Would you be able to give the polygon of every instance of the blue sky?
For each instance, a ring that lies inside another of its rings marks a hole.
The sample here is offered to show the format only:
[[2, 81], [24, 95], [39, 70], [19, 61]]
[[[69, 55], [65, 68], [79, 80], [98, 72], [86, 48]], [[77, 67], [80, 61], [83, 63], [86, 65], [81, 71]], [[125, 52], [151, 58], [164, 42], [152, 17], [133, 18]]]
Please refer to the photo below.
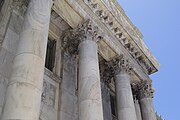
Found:
[[131, 20], [140, 30], [143, 33], [144, 37], [143, 41], [145, 42], [151, 51], [158, 60], [160, 62], [161, 66], [158, 72], [150, 76], [153, 80], [153, 85], [156, 91], [154, 100], [155, 108], [158, 113], [162, 115], [165, 120], [180, 120], [180, 52], [179, 46], [180, 44], [180, 0], [118, 0], [120, 4], [123, 8], [126, 13]]

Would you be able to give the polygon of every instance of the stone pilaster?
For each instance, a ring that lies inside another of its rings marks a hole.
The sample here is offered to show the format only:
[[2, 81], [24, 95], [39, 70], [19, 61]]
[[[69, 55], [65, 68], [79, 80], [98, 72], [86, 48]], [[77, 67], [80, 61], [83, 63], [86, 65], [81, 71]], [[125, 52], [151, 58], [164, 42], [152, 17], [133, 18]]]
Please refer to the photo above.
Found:
[[51, 8], [52, 4], [52, 0], [30, 0], [30, 2], [26, 13], [22, 31], [20, 34], [20, 39], [16, 55], [13, 62], [11, 78], [10, 77], [9, 84], [7, 89], [6, 100], [5, 105], [3, 111], [2, 120], [16, 119], [21, 120], [39, 120], [39, 115], [41, 99], [42, 90], [45, 59], [46, 48], [47, 44], [48, 34], [50, 19]]
[[128, 60], [124, 59], [124, 57], [125, 56], [121, 55], [120, 56], [111, 61], [109, 65], [112, 70], [113, 68], [113, 71], [115, 78], [116, 96], [117, 102], [118, 120], [137, 120], [136, 115], [133, 99], [131, 87], [130, 82], [130, 75], [129, 75], [132, 68], [130, 66]]
[[153, 97], [154, 91], [152, 87], [152, 81], [150, 80], [145, 80], [143, 81], [138, 85], [139, 89], [139, 98], [141, 109], [142, 115], [142, 119], [145, 120], [156, 120], [156, 117], [154, 109], [153, 101]]
[[79, 120], [103, 120], [102, 102], [101, 93], [100, 77], [99, 70], [99, 65], [97, 49], [98, 49], [96, 41], [98, 39], [97, 36], [97, 28], [92, 24], [90, 20], [85, 21], [85, 22], [75, 29], [67, 32], [65, 37], [64, 38], [64, 43], [63, 45], [66, 51], [70, 54], [78, 54], [79, 52], [79, 74], [78, 79], [79, 77], [78, 84], [78, 96], [79, 116]]

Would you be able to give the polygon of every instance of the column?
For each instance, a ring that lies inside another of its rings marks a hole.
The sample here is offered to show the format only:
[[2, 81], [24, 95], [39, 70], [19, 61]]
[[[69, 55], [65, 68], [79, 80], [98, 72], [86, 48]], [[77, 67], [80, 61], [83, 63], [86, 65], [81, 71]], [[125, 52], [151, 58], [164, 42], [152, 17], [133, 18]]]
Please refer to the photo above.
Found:
[[114, 67], [115, 71], [115, 82], [116, 92], [117, 106], [118, 116], [118, 120], [137, 120], [136, 115], [133, 99], [131, 87], [130, 82], [130, 77], [129, 73], [131, 69], [129, 65], [128, 59], [127, 61], [126, 59], [125, 61], [124, 56], [120, 55], [122, 56], [120, 56], [113, 60], [112, 65]]
[[145, 80], [141, 82], [139, 86], [140, 91], [139, 92], [140, 105], [142, 114], [142, 119], [145, 120], [156, 120], [156, 115], [154, 109], [153, 100], [153, 96], [154, 90], [152, 88], [152, 81], [150, 80]]
[[83, 24], [80, 25], [76, 28], [72, 30], [68, 30], [64, 35], [63, 39], [63, 43], [62, 45], [65, 51], [71, 55], [78, 55], [79, 52], [79, 65], [79, 69], [78, 74], [79, 72], [78, 79], [78, 98], [79, 116], [79, 120], [103, 120], [102, 100], [101, 95], [101, 87], [100, 82], [99, 65], [97, 49], [98, 49], [96, 41], [100, 38], [101, 38], [98, 34], [97, 29], [98, 28], [94, 26], [90, 20], [86, 20]]
[[141, 110], [140, 107], [139, 100], [135, 99], [134, 102], [135, 108], [137, 119], [138, 120], [142, 120]]
[[139, 102], [139, 92], [138, 85], [134, 83], [132, 84], [131, 85], [133, 96], [135, 109], [137, 118], [137, 120], [142, 120], [141, 110]]
[[101, 93], [100, 77], [99, 70], [99, 66], [97, 49], [97, 44], [95, 40], [95, 31], [93, 26], [90, 21], [88, 21], [80, 28], [81, 41], [79, 45], [79, 75], [78, 88], [78, 92], [79, 102], [78, 100], [79, 108], [79, 120], [103, 120], [102, 102]]
[[39, 115], [41, 99], [42, 90], [45, 59], [46, 48], [47, 44], [48, 33], [50, 18], [51, 8], [52, 4], [52, 0], [31, 0], [26, 13], [22, 31], [20, 34], [20, 39], [19, 44], [16, 55], [14, 59], [12, 69], [12, 73], [7, 90], [5, 105], [3, 111], [3, 113], [2, 120], [35, 120], [39, 120]]

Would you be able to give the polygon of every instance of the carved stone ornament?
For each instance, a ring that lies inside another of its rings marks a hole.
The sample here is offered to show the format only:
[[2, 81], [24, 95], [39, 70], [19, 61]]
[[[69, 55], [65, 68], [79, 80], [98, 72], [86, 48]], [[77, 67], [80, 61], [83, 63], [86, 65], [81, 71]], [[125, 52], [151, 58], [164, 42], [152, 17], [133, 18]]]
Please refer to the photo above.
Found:
[[121, 73], [124, 72], [130, 73], [132, 69], [132, 68], [129, 63], [129, 60], [125, 59], [124, 56], [125, 55], [120, 54], [122, 55], [120, 55], [108, 63], [108, 65], [112, 70], [114, 74], [119, 74], [121, 71]]
[[29, 5], [29, 0], [13, 0], [11, 7], [11, 9], [17, 11], [22, 15], [24, 15], [27, 9], [28, 3]]
[[101, 79], [107, 86], [110, 82], [111, 84], [111, 79], [113, 78], [114, 74], [113, 75], [114, 72], [112, 68], [108, 66], [108, 65], [105, 61], [105, 64], [102, 70], [102, 67], [100, 67], [100, 73]]
[[87, 20], [82, 24], [78, 25], [78, 27], [74, 29], [67, 30], [64, 35], [63, 38], [63, 48], [68, 52], [71, 54], [77, 54], [78, 46], [82, 41], [87, 40], [91, 40], [97, 42], [100, 38], [101, 40], [101, 37], [99, 33], [98, 34], [98, 30], [97, 26], [94, 25], [90, 20], [89, 18], [88, 20]]
[[141, 81], [138, 85], [139, 93], [139, 99], [148, 98], [153, 98], [154, 96], [154, 89], [152, 87], [152, 80], [143, 80], [145, 81]]
[[133, 83], [132, 82], [131, 87], [133, 96], [134, 102], [138, 101], [139, 97], [139, 89], [137, 84]]
[[102, 78], [105, 82], [105, 83], [109, 84], [111, 81], [111, 80], [114, 76], [115, 75], [120, 73], [121, 71], [121, 73], [125, 72], [130, 74], [132, 69], [133, 68], [129, 65], [129, 61], [125, 59], [123, 55], [121, 55], [115, 58], [111, 61], [107, 62], [105, 62], [105, 67], [102, 72], [101, 76], [101, 80]]

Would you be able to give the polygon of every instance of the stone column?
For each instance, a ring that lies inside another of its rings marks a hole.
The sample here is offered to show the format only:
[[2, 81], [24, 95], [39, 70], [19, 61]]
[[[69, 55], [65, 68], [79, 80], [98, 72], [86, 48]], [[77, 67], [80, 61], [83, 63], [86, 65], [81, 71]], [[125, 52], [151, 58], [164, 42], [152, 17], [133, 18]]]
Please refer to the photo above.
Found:
[[137, 120], [142, 120], [141, 110], [138, 97], [139, 97], [139, 90], [137, 84], [131, 84], [131, 85], [133, 96], [135, 109], [137, 118]]
[[153, 100], [153, 96], [154, 90], [152, 88], [152, 81], [150, 80], [146, 80], [142, 81], [139, 85], [139, 91], [140, 89], [139, 94], [140, 104], [142, 115], [142, 119], [145, 120], [156, 120], [156, 115], [154, 109]]
[[95, 32], [93, 26], [92, 26], [89, 21], [87, 24], [82, 27], [81, 35], [82, 35], [81, 41], [79, 45], [79, 73], [78, 90], [78, 94], [79, 100], [78, 98], [79, 108], [79, 120], [103, 120], [102, 102], [101, 93], [100, 77], [99, 70], [99, 66], [97, 49], [97, 44], [95, 40]]
[[141, 110], [140, 107], [139, 100], [135, 99], [134, 102], [136, 112], [137, 120], [142, 120]]
[[5, 106], [4, 105], [2, 120], [11, 120], [9, 119], [16, 120], [39, 120], [39, 115], [41, 99], [43, 80], [45, 57], [47, 42], [49, 25], [50, 21], [50, 17], [52, 2], [52, 0], [31, 0], [29, 5], [27, 11], [24, 22], [22, 31], [20, 34], [20, 39], [19, 44], [16, 55], [14, 59], [12, 69], [12, 73], [7, 90]]
[[129, 66], [129, 64], [128, 60], [125, 60], [123, 56], [124, 55], [120, 55], [120, 56], [113, 60], [111, 64], [114, 70], [115, 78], [116, 96], [117, 102], [118, 120], [137, 120], [136, 115], [133, 99], [131, 87], [130, 82], [130, 77], [129, 73], [131, 69]]
[[[90, 20], [86, 20], [83, 24], [72, 30], [66, 32], [64, 37], [63, 40], [63, 44], [64, 50], [70, 54], [78, 54], [79, 52], [79, 62], [78, 89], [78, 100], [79, 116], [79, 120], [103, 120], [102, 100], [101, 95], [101, 87], [100, 80], [99, 65], [97, 49], [98, 49], [96, 41], [99, 37], [98, 36], [96, 27], [92, 24]], [[78, 52], [77, 50], [78, 47]]]

